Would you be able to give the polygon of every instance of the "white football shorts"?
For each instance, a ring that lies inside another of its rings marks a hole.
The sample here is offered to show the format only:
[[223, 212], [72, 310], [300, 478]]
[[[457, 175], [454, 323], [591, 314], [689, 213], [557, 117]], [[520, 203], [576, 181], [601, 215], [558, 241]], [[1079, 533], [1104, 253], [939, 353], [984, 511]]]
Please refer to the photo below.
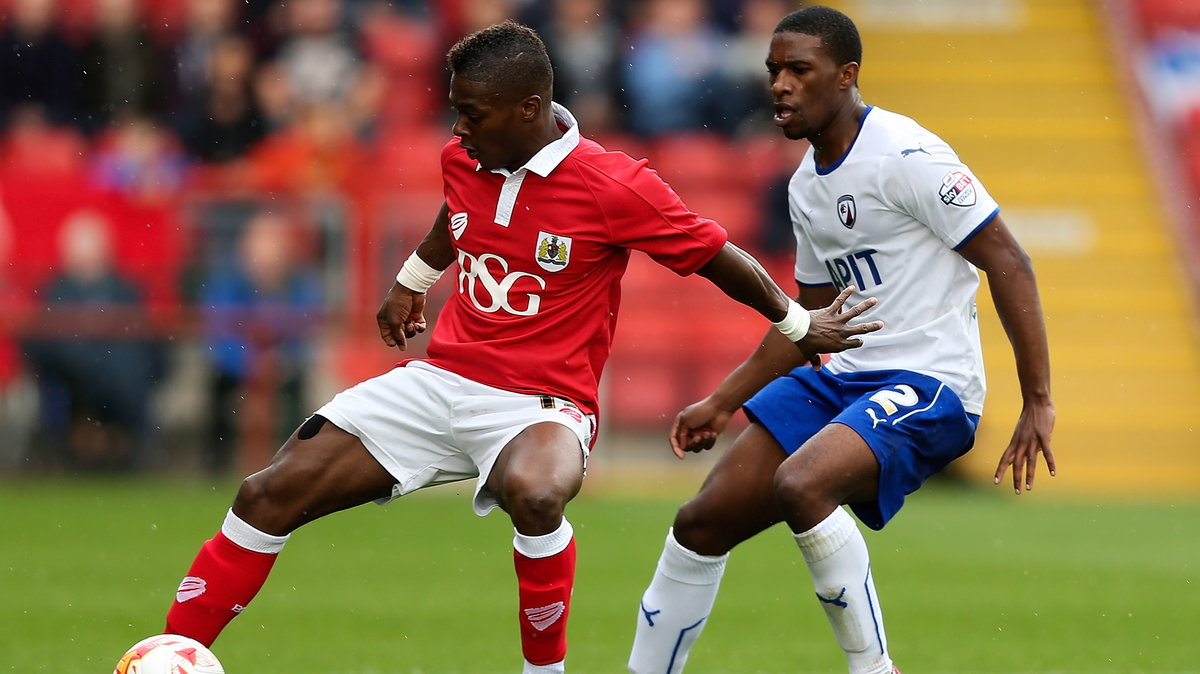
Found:
[[389, 497], [375, 501], [382, 506], [401, 496], [423, 488], [478, 477], [473, 504], [476, 514], [483, 516], [499, 506], [494, 494], [486, 489], [486, 480], [501, 450], [524, 429], [545, 421], [564, 425], [577, 435], [585, 467], [589, 448], [595, 429], [595, 417], [584, 413], [571, 401], [554, 396], [516, 393], [481, 384], [418, 360], [342, 391], [314, 413], [359, 438], [366, 448], [398, 481]]

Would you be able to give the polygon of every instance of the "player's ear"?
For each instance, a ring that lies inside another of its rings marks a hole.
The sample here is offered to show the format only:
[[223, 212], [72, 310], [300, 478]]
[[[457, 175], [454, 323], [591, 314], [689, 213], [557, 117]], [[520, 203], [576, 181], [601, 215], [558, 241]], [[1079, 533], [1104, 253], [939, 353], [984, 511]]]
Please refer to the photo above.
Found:
[[851, 61], [841, 66], [838, 79], [839, 89], [845, 90], [857, 85], [857, 81], [860, 65], [856, 62]]
[[537, 95], [529, 95], [519, 103], [522, 120], [526, 122], [532, 122], [537, 120], [540, 116], [543, 100], [541, 96]]

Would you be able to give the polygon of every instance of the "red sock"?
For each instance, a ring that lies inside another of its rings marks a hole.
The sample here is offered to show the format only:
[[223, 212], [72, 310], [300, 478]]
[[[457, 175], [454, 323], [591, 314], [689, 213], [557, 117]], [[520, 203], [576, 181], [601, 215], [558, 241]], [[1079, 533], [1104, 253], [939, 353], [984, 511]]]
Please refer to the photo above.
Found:
[[576, 545], [573, 537], [565, 549], [549, 557], [537, 558], [527, 557], [514, 550], [514, 560], [519, 586], [519, 617], [523, 655], [533, 665], [551, 664], [564, 660], [566, 652], [566, 625], [576, 566]]
[[225, 625], [243, 610], [263, 585], [278, 555], [251, 551], [235, 544], [219, 532], [203, 545], [178, 589], [175, 600], [168, 612], [165, 632], [190, 637], [210, 647]]

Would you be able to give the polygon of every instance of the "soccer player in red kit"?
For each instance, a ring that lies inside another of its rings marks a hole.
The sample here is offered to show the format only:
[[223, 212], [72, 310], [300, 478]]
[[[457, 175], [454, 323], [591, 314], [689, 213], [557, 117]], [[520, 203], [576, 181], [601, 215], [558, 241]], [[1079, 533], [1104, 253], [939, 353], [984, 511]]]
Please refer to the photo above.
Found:
[[846, 292], [827, 308], [808, 312], [787, 297], [752, 258], [732, 245], [720, 225], [690, 212], [646, 164], [582, 138], [571, 112], [551, 102], [552, 70], [542, 42], [532, 30], [509, 21], [464, 37], [448, 54], [455, 136], [442, 151], [445, 202], [430, 232], [401, 269], [377, 316], [384, 343], [404, 349], [405, 340], [424, 330], [424, 292], [454, 263], [456, 288], [440, 315], [424, 359], [407, 361], [388, 372], [343, 391], [300, 426], [265, 469], [244, 480], [219, 532], [200, 549], [168, 613], [166, 629], [209, 644], [258, 591], [291, 532], [316, 518], [371, 501], [383, 503], [428, 486], [478, 477], [473, 506], [481, 516], [500, 506], [512, 518], [524, 672], [563, 672], [566, 649], [565, 631], [575, 567], [574, 536], [563, 510], [581, 488], [586, 459], [594, 438], [598, 381], [610, 350], [629, 250], [640, 250], [681, 275], [697, 273], [774, 322], [815, 365], [821, 353], [857, 347], [860, 335], [879, 329], [878, 321], [850, 325], [874, 300], [843, 310]]

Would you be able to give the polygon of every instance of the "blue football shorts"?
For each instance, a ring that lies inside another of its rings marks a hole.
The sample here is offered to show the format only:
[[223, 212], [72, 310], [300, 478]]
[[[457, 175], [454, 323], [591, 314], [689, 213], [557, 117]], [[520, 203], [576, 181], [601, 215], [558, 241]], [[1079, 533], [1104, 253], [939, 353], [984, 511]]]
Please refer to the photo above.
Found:
[[966, 413], [957, 394], [934, 377], [904, 370], [884, 370], [833, 374], [804, 365], [768, 384], [743, 406], [750, 420], [765, 426], [790, 456], [828, 423], [841, 423], [853, 429], [868, 443], [880, 466], [878, 497], [874, 502], [851, 503], [850, 507], [864, 524], [879, 531], [903, 505], [905, 497], [972, 447], [980, 415]]

